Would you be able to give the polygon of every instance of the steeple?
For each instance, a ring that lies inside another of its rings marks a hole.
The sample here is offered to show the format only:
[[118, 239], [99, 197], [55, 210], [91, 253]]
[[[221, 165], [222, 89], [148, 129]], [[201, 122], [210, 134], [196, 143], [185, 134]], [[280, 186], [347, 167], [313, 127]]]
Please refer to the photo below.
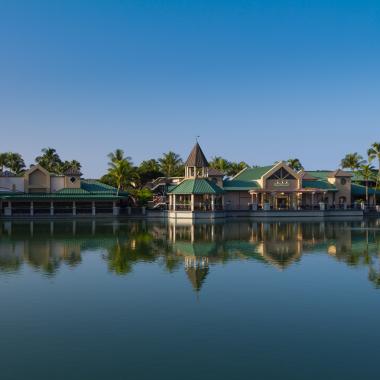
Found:
[[185, 177], [207, 177], [209, 163], [208, 162], [198, 142], [196, 142], [185, 163]]

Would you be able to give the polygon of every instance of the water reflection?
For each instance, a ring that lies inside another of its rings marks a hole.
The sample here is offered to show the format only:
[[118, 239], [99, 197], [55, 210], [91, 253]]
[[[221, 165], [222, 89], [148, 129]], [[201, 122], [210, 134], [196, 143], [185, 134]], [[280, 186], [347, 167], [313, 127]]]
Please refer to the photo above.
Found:
[[72, 267], [79, 265], [85, 252], [92, 251], [99, 251], [111, 272], [121, 276], [131, 272], [136, 263], [147, 262], [158, 262], [169, 272], [184, 270], [195, 291], [200, 291], [214, 263], [226, 263], [233, 260], [252, 260], [284, 270], [301, 260], [303, 255], [314, 253], [325, 253], [350, 266], [364, 266], [368, 268], [368, 278], [376, 287], [380, 289], [380, 268], [379, 264], [380, 242], [380, 220], [372, 220], [357, 222], [319, 222], [315, 223], [285, 222], [267, 223], [247, 221], [207, 224], [158, 223], [145, 221], [133, 222], [124, 222], [116, 221], [107, 222], [93, 221], [39, 221], [29, 222], [13, 221], [0, 224], [0, 271], [10, 273], [19, 271], [25, 264], [52, 276], [57, 272], [62, 264]]

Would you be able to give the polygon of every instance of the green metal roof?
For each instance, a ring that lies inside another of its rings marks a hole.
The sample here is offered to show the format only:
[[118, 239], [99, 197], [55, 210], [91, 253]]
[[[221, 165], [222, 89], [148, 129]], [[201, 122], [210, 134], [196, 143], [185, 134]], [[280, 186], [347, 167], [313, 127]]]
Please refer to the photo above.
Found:
[[333, 191], [337, 191], [337, 188], [333, 185], [328, 182], [329, 181], [319, 180], [303, 180], [302, 183], [302, 187], [305, 188], [313, 188], [327, 190]]
[[273, 168], [275, 164], [273, 165], [260, 167], [246, 168], [236, 175], [236, 176], [229, 180], [224, 180], [224, 189], [228, 191], [250, 190], [260, 188], [260, 186], [257, 181], [266, 173]]
[[33, 193], [11, 192], [0, 192], [0, 199], [25, 200], [89, 200], [100, 199], [115, 200], [123, 198], [129, 195], [125, 192], [120, 192], [117, 196], [117, 189], [111, 186], [107, 185], [95, 180], [81, 180], [81, 188], [64, 188], [52, 193]]
[[253, 181], [230, 180], [225, 180], [223, 184], [224, 188], [224, 190], [229, 191], [234, 191], [245, 190], [250, 191], [248, 190], [260, 188], [260, 186], [257, 181], [253, 180]]
[[186, 179], [169, 192], [175, 194], [184, 194], [182, 195], [191, 194], [220, 194], [224, 191], [217, 185], [213, 182], [200, 178], [195, 179]]
[[314, 171], [306, 171], [307, 174], [312, 177], [324, 180], [326, 180], [333, 171], [323, 170], [318, 170]]
[[258, 180], [266, 173], [273, 168], [276, 164], [272, 164], [274, 165], [258, 167], [247, 168], [243, 170], [234, 177], [231, 181], [239, 180], [242, 181], [249, 181]]
[[[365, 186], [354, 183], [352, 183], [351, 186], [351, 194], [354, 196], [361, 196], [365, 197], [366, 195], [366, 188]], [[375, 189], [374, 189], [370, 187], [368, 189], [368, 193], [369, 195], [373, 195], [375, 193]], [[379, 188], [376, 192], [376, 195], [380, 195], [380, 190]]]

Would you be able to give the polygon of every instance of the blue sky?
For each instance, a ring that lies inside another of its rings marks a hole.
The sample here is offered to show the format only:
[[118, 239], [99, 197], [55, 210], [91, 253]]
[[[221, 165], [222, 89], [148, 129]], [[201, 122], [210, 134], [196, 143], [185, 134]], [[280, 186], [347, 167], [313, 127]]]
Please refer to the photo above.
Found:
[[303, 1], [299, 0], [161, 1], [128, 0], [80, 1], [0, 0], [0, 151], [14, 150], [22, 153], [29, 165], [43, 146], [55, 147], [63, 158], [81, 160], [86, 177], [100, 176], [107, 168], [107, 153], [120, 146], [137, 163], [172, 149], [186, 157], [198, 134], [206, 156], [221, 155], [231, 160], [244, 160], [251, 164], [268, 164], [276, 160], [298, 157], [307, 168], [336, 168], [345, 152], [358, 151], [364, 154], [369, 145], [380, 138], [380, 2], [376, 0], [325, 0]]

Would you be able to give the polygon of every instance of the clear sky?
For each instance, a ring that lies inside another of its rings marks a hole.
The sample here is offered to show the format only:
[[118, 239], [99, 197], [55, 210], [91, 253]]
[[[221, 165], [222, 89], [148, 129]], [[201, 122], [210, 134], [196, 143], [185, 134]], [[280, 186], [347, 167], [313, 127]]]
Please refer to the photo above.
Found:
[[198, 134], [206, 156], [220, 155], [232, 160], [242, 160], [259, 165], [293, 157], [299, 157], [306, 168], [336, 168], [344, 153], [355, 151], [364, 153], [371, 142], [380, 140], [380, 0], [229, 0], [165, 0], [44, 1], [32, 0], [0, 0], [0, 151], [19, 151], [28, 164], [32, 163], [42, 147], [55, 147], [63, 159], [77, 159], [82, 162], [85, 177], [99, 177], [107, 168], [107, 153], [120, 146], [136, 163], [172, 150], [186, 157]]

